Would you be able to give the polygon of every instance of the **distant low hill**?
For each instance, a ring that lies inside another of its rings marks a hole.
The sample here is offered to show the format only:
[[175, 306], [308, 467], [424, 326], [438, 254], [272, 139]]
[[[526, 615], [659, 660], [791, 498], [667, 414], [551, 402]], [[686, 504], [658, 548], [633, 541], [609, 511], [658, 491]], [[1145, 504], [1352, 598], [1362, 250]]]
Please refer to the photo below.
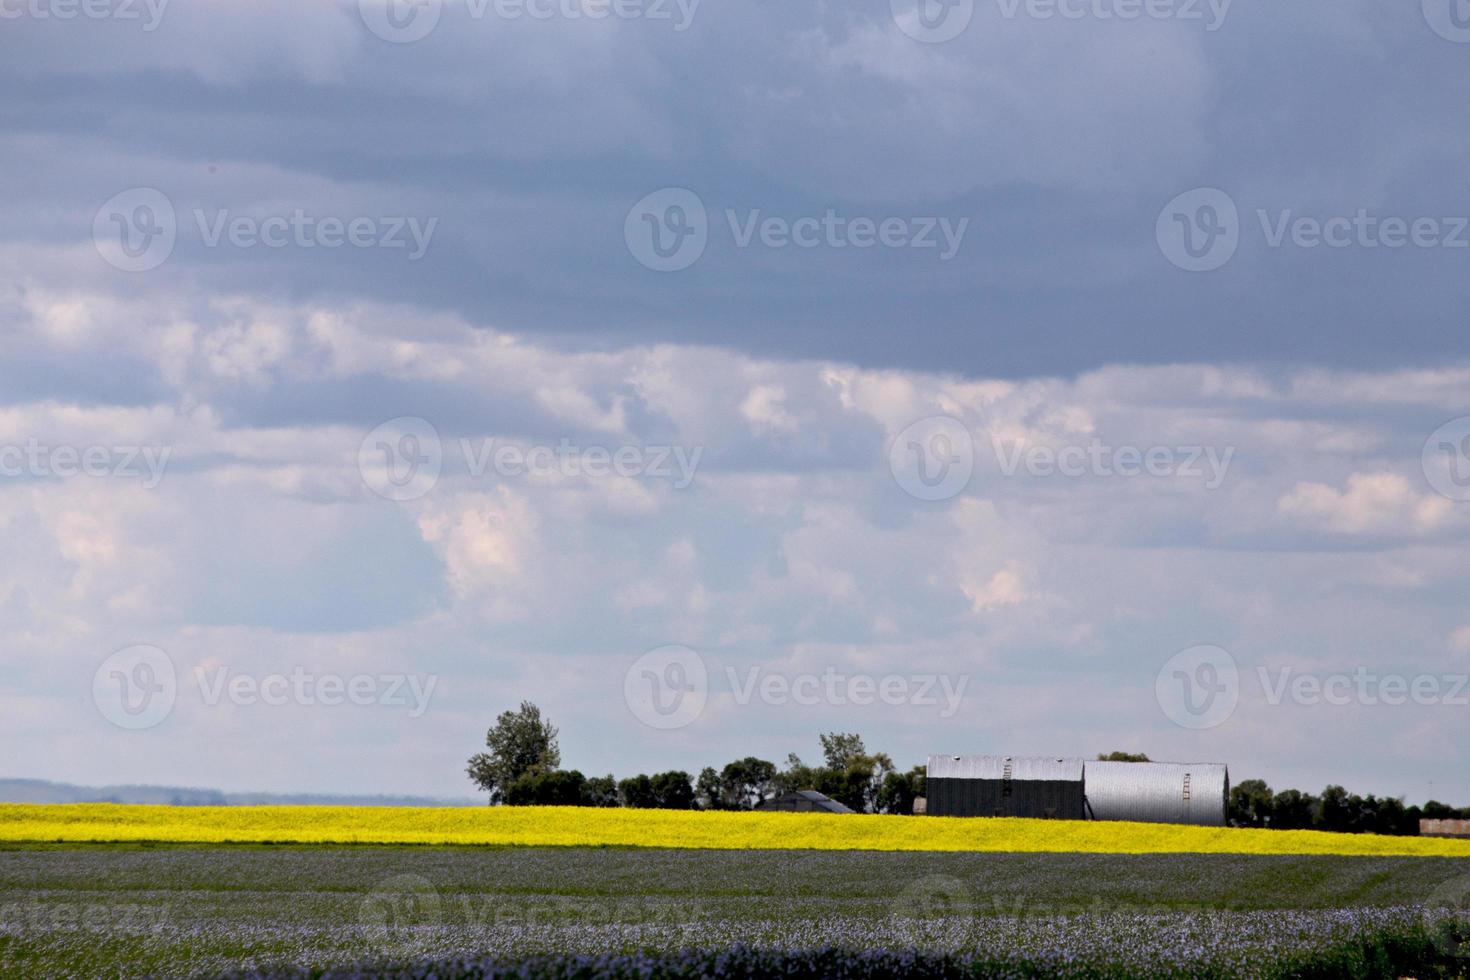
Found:
[[426, 807], [483, 805], [484, 801], [468, 797], [453, 799], [410, 796], [246, 793], [228, 793], [216, 789], [143, 785], [118, 785], [91, 787], [33, 779], [0, 779], [0, 803], [68, 803], [101, 802], [190, 806], [283, 805], [422, 806]]

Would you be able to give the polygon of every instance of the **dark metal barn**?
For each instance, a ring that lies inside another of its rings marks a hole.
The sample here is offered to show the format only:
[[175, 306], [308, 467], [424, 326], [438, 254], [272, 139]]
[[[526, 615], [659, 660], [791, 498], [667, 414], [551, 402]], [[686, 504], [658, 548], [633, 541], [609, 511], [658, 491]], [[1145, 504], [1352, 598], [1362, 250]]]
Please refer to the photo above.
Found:
[[984, 816], [1083, 819], [1085, 815], [1084, 796], [1084, 762], [1080, 759], [974, 755], [964, 756], [941, 755], [929, 757], [925, 783], [927, 814], [937, 816]]

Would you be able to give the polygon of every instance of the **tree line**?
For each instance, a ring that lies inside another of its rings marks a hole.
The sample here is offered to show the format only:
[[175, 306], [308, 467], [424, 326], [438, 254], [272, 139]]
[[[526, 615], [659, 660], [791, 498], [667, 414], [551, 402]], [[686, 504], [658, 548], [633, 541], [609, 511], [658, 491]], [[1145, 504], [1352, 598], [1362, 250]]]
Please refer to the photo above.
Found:
[[793, 752], [782, 766], [753, 756], [735, 760], [718, 769], [708, 766], [695, 775], [679, 770], [616, 779], [613, 775], [587, 777], [581, 771], [562, 769], [557, 730], [531, 702], [522, 702], [518, 710], [503, 712], [486, 735], [486, 750], [469, 758], [466, 773], [481, 790], [488, 792], [491, 805], [548, 805], [676, 809], [749, 810], [778, 795], [798, 790], [815, 790], [859, 812], [910, 814], [915, 798], [923, 795], [924, 766], [899, 773], [887, 754], [868, 752], [860, 735], [849, 733], [821, 734], [823, 764], [809, 765]]
[[1319, 796], [1289, 788], [1274, 792], [1264, 780], [1250, 779], [1233, 786], [1229, 794], [1228, 819], [1232, 826], [1287, 830], [1298, 829], [1405, 836], [1418, 836], [1420, 819], [1470, 819], [1470, 807], [1458, 808], [1432, 800], [1421, 806], [1406, 806], [1402, 798], [1379, 798], [1371, 794], [1365, 797], [1349, 792], [1340, 785], [1328, 785]]
[[[778, 795], [799, 790], [815, 790], [861, 813], [912, 814], [914, 800], [925, 795], [925, 766], [900, 772], [886, 753], [870, 752], [856, 733], [830, 733], [819, 735], [824, 762], [808, 766], [793, 752], [783, 766], [751, 756], [735, 760], [718, 769], [706, 767], [695, 776], [679, 769], [618, 779], [611, 775], [589, 777], [577, 770], [562, 770], [557, 730], [531, 702], [522, 702], [518, 710], [503, 712], [486, 734], [486, 750], [468, 761], [467, 774], [495, 805], [548, 805], [671, 809], [750, 810]], [[1421, 806], [1406, 806], [1400, 798], [1361, 797], [1333, 784], [1317, 796], [1292, 789], [1273, 791], [1264, 781], [1250, 778], [1230, 788], [1226, 815], [1230, 826], [1394, 835], [1418, 835], [1420, 819], [1470, 819], [1470, 807], [1459, 809], [1433, 800]], [[1102, 761], [1149, 762], [1146, 754], [1114, 752], [1097, 756]]]
[[[1292, 789], [1274, 791], [1264, 780], [1248, 779], [1232, 786], [1227, 799], [1227, 822], [1234, 827], [1287, 830], [1316, 830], [1340, 833], [1365, 833], [1400, 836], [1418, 836], [1420, 819], [1470, 819], [1470, 808], [1457, 808], [1432, 800], [1422, 806], [1406, 806], [1402, 798], [1379, 798], [1371, 794], [1365, 797], [1350, 793], [1340, 785], [1328, 785], [1319, 796]], [[1148, 755], [1116, 752], [1097, 756], [1100, 761], [1149, 762]]]

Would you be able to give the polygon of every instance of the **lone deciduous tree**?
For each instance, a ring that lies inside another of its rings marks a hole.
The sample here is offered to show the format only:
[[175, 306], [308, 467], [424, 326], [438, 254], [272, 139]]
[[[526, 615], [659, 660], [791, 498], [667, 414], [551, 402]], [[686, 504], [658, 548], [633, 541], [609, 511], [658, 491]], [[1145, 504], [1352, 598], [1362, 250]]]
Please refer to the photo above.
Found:
[[883, 753], [868, 753], [860, 736], [852, 733], [828, 733], [820, 736], [826, 765], [822, 767], [807, 767], [795, 753], [788, 755], [786, 769], [776, 775], [772, 785], [780, 793], [812, 788], [858, 812], [877, 810], [880, 790], [888, 774], [895, 771], [890, 757]]
[[777, 771], [775, 764], [755, 757], [747, 757], [725, 765], [720, 775], [720, 789], [723, 806], [729, 808], [750, 809], [758, 805], [770, 796]]
[[507, 788], [522, 776], [555, 771], [561, 762], [557, 742], [558, 730], [547, 720], [543, 720], [539, 708], [530, 702], [524, 700], [517, 711], [504, 711], [486, 734], [486, 744], [489, 751], [472, 756], [468, 761], [467, 774], [482, 789], [490, 793], [489, 802], [493, 805], [504, 802]]

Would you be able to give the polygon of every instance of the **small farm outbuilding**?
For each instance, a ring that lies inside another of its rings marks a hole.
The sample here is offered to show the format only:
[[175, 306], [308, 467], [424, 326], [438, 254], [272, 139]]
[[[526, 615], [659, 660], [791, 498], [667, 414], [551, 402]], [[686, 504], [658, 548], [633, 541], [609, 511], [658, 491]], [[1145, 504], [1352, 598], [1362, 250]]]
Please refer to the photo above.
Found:
[[758, 804], [756, 809], [766, 811], [849, 813], [856, 812], [841, 803], [813, 790], [802, 790], [781, 794]]
[[925, 780], [927, 814], [937, 816], [984, 816], [1084, 819], [1084, 763], [1081, 759], [979, 755], [938, 755], [929, 757]]
[[1089, 814], [1093, 819], [1217, 826], [1225, 826], [1229, 786], [1228, 768], [1222, 764], [1139, 763], [1092, 761], [1085, 764], [1085, 788]]
[[1470, 838], [1470, 820], [1456, 819], [1420, 819], [1420, 836], [1431, 837], [1455, 837]]

